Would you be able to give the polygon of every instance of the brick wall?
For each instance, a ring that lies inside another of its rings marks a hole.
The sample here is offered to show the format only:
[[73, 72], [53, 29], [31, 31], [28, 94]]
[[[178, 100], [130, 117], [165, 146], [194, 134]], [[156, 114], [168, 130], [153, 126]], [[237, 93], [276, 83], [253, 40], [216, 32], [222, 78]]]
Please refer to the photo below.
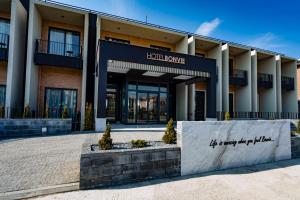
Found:
[[38, 102], [40, 106], [39, 110], [43, 110], [44, 106], [44, 102], [45, 90], [46, 87], [56, 88], [73, 89], [77, 89], [77, 110], [79, 111], [81, 107], [82, 82], [82, 71], [80, 70], [64, 68], [60, 67], [40, 66], [39, 67], [39, 85], [38, 98]]
[[80, 188], [85, 189], [106, 186], [124, 184], [133, 182], [149, 180], [150, 179], [172, 177], [181, 175], [180, 147], [172, 147], [143, 149], [121, 150], [119, 151], [115, 150], [111, 151], [91, 152], [89, 144], [88, 146], [83, 145], [83, 150], [81, 155], [80, 168]]
[[0, 85], [6, 85], [7, 77], [7, 62], [1, 61], [0, 62]]

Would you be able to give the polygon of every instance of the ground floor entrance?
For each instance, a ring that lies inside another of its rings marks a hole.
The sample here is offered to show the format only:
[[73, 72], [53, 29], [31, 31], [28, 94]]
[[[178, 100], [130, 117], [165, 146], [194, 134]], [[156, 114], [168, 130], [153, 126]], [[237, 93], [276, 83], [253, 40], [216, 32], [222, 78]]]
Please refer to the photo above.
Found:
[[131, 80], [116, 74], [110, 74], [106, 91], [106, 119], [113, 123], [117, 122], [128, 124], [162, 123], [166, 123], [170, 116], [169, 107], [171, 104], [169, 103], [170, 99], [169, 83], [151, 83], [146, 81], [140, 80]]

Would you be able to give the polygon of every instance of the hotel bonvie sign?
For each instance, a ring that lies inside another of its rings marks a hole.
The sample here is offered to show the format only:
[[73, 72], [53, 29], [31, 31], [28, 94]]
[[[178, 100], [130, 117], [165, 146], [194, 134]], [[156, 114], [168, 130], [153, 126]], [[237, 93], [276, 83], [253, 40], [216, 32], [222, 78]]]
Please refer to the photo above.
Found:
[[147, 52], [147, 59], [149, 60], [153, 60], [165, 62], [180, 64], [185, 64], [185, 58], [173, 56], [165, 55], [157, 53], [155, 53]]

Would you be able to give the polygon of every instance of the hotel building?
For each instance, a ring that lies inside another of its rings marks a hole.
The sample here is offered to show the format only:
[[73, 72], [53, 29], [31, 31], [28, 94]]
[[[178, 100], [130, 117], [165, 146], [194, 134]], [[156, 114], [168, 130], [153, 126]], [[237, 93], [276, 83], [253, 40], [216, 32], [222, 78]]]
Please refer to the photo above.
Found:
[[[130, 124], [165, 123], [171, 117], [176, 120], [209, 120], [224, 119], [224, 112], [230, 112], [232, 118], [296, 118], [298, 113], [297, 94], [296, 59], [277, 53], [243, 45], [151, 24], [67, 5], [51, 1], [29, 0], [23, 2], [18, 0], [5, 0], [0, 2], [0, 35], [9, 35], [10, 39], [0, 49], [1, 62], [0, 67], [0, 104], [5, 106], [5, 117], [15, 117], [11, 109], [28, 105], [35, 116], [44, 116], [47, 109], [47, 117], [61, 117], [62, 108], [67, 108], [72, 115], [79, 115], [84, 118], [85, 106], [88, 102], [94, 106], [96, 130], [102, 130], [106, 122]], [[10, 48], [15, 46], [20, 48]]]

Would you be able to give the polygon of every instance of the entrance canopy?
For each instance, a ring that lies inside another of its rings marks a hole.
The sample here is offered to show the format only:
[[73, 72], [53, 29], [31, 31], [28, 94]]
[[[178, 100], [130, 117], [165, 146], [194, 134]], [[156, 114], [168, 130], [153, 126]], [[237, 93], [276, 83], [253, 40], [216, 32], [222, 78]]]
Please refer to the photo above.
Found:
[[175, 76], [174, 79], [180, 79], [180, 77], [186, 77], [186, 79], [197, 77], [209, 78], [210, 77], [210, 73], [209, 72], [205, 72], [192, 70], [175, 68], [167, 67], [163, 66], [159, 66], [143, 64], [128, 62], [112, 60], [108, 60], [108, 66], [107, 71], [110, 72], [121, 73], [125, 73], [130, 72], [128, 71], [132, 69], [135, 70], [140, 70], [147, 71], [142, 75], [147, 76], [159, 77], [168, 73], [171, 74], [176, 74], [179, 76]]

